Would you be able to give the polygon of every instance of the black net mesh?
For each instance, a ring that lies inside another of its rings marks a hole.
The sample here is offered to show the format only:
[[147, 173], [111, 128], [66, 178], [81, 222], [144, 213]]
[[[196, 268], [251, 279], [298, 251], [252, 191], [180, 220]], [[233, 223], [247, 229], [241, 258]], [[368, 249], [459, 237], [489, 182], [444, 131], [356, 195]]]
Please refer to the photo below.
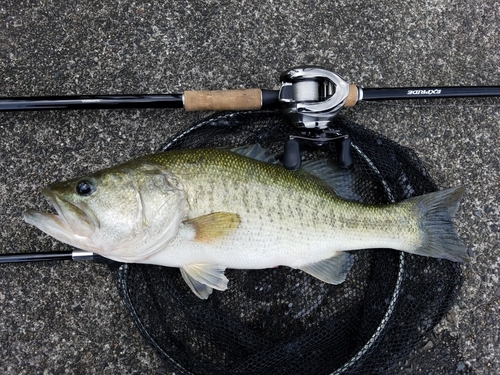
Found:
[[[437, 324], [449, 308], [461, 284], [461, 268], [455, 263], [401, 253], [393, 250], [378, 249], [354, 252], [355, 263], [345, 282], [339, 286], [328, 285], [300, 271], [284, 267], [261, 270], [226, 270], [230, 282], [228, 291], [214, 293], [206, 300], [197, 299], [182, 279], [178, 269], [136, 264], [123, 265], [119, 270], [120, 289], [135, 322], [146, 339], [177, 374], [385, 374], [392, 364], [406, 356], [419, 340]], [[414, 153], [382, 136], [338, 117], [331, 126], [352, 137], [355, 179], [350, 184], [365, 203], [386, 203], [433, 191], [437, 189]], [[276, 112], [221, 114], [200, 122], [165, 144], [164, 149], [244, 145], [258, 143], [278, 157], [282, 156], [284, 141], [298, 131]], [[303, 156], [308, 160], [336, 156], [335, 142], [328, 142], [321, 146], [303, 145]]]

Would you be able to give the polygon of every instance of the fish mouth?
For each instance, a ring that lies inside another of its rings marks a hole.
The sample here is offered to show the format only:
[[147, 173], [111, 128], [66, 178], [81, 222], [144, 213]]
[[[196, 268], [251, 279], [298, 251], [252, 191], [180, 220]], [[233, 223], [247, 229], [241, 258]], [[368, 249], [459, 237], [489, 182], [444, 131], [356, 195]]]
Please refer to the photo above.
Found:
[[64, 243], [90, 251], [94, 251], [92, 244], [91, 236], [99, 227], [99, 222], [87, 207], [75, 204], [66, 200], [49, 188], [45, 188], [42, 193], [47, 200], [55, 209], [56, 213], [50, 213], [33, 210], [28, 210], [23, 213], [23, 217], [26, 222], [36, 227], [51, 236]]

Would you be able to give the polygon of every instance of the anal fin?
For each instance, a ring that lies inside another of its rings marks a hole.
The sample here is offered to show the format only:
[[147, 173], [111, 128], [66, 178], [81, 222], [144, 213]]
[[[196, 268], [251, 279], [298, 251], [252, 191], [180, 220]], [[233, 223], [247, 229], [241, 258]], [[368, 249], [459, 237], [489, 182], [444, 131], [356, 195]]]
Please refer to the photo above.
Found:
[[345, 281], [346, 277], [354, 262], [354, 256], [346, 252], [339, 252], [331, 258], [314, 263], [299, 267], [299, 269], [315, 277], [324, 282], [337, 285]]
[[194, 293], [201, 299], [207, 299], [214, 289], [222, 291], [227, 289], [228, 280], [224, 274], [225, 267], [223, 266], [212, 264], [191, 264], [180, 268], [181, 274], [183, 278]]

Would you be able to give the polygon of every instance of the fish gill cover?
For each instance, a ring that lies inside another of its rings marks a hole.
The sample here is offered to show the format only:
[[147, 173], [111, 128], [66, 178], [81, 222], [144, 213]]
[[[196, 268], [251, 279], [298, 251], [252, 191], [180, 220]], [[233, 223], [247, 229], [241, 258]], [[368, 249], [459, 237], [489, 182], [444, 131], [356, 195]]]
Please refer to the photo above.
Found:
[[[261, 270], [226, 270], [231, 285], [227, 291], [213, 294], [208, 300], [201, 300], [191, 293], [176, 268], [135, 264], [122, 265], [119, 270], [119, 287], [136, 325], [147, 340], [177, 374], [386, 374], [397, 362], [406, 357], [415, 346], [441, 319], [448, 310], [462, 282], [460, 265], [449, 261], [417, 256], [388, 249], [354, 252], [355, 262], [345, 282], [339, 285], [328, 285], [301, 271], [283, 267]], [[438, 190], [414, 153], [382, 136], [344, 119], [338, 117], [332, 125], [352, 138], [354, 163], [354, 179], [350, 183], [352, 189], [365, 203], [387, 203]], [[161, 150], [203, 147], [230, 147], [259, 143], [278, 158], [282, 157], [284, 140], [298, 131], [275, 112], [225, 114], [202, 121], [167, 142]], [[301, 145], [303, 159], [312, 160], [336, 154], [334, 141], [321, 146]]]

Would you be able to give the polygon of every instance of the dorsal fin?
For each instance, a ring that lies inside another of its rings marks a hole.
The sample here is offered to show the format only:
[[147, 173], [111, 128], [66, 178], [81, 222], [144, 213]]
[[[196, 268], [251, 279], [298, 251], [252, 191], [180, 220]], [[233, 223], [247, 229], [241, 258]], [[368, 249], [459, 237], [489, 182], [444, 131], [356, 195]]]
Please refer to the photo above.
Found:
[[264, 149], [258, 144], [254, 144], [248, 145], [233, 148], [229, 150], [238, 154], [249, 157], [253, 159], [272, 164], [276, 164], [279, 162], [275, 158], [269, 151]]
[[354, 186], [355, 180], [355, 175], [352, 169], [343, 168], [327, 159], [316, 160], [303, 162], [302, 167], [303, 170], [319, 178], [329, 185], [333, 190], [335, 194], [344, 199], [354, 201], [362, 201], [361, 196], [355, 192]]

